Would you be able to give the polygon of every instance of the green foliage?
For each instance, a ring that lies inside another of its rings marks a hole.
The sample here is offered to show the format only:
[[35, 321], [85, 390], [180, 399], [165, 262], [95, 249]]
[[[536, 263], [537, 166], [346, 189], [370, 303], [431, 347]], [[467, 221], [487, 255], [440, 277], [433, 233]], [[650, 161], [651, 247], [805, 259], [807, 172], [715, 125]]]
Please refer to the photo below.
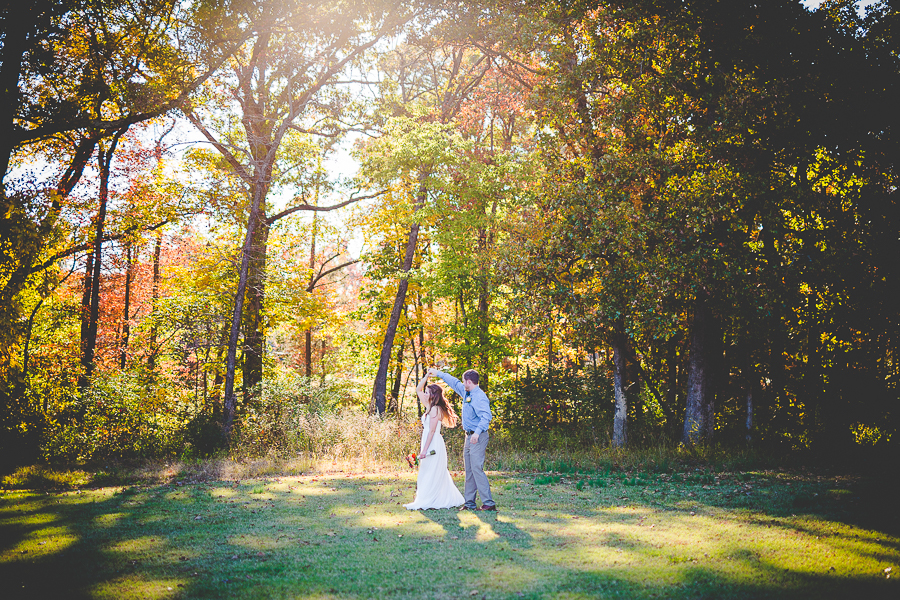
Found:
[[495, 426], [503, 430], [514, 443], [530, 450], [537, 450], [550, 447], [559, 440], [566, 440], [571, 444], [603, 445], [607, 442], [613, 407], [612, 400], [612, 384], [605, 374], [577, 369], [556, 369], [549, 373], [545, 370], [528, 368], [521, 379], [508, 381], [492, 389], [492, 408]]
[[208, 458], [225, 450], [225, 445], [222, 433], [221, 415], [216, 412], [203, 411], [193, 416], [184, 426], [184, 445], [179, 456], [184, 459], [197, 458]]
[[182, 447], [184, 415], [189, 414], [190, 404], [179, 403], [176, 389], [155, 386], [144, 376], [126, 371], [109, 375], [101, 374], [94, 378], [89, 389], [71, 407], [73, 418], [48, 434], [43, 444], [43, 457], [48, 460], [86, 461], [115, 457], [127, 458], [165, 456], [176, 452]]

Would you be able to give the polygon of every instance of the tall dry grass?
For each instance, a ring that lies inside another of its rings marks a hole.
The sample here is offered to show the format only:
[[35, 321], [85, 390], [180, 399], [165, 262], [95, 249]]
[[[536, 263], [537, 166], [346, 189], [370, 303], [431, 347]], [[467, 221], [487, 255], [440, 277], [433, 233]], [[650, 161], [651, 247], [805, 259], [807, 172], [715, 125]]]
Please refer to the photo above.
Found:
[[398, 463], [410, 452], [418, 450], [422, 426], [416, 421], [368, 414], [356, 408], [341, 408], [334, 410], [323, 410], [311, 404], [278, 405], [277, 410], [264, 410], [243, 421], [231, 454], [232, 458], [247, 460], [263, 458], [285, 460], [298, 458], [307, 461], [345, 463], [370, 468], [380, 465]]

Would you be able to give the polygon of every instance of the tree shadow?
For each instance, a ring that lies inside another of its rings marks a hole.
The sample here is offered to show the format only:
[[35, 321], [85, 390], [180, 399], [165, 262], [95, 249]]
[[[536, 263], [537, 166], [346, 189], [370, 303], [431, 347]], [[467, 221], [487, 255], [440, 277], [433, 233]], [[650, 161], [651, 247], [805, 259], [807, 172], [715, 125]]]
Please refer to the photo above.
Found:
[[503, 511], [459, 511], [455, 509], [447, 510], [423, 510], [417, 511], [427, 519], [445, 528], [445, 540], [454, 541], [458, 539], [462, 542], [483, 540], [484, 544], [488, 546], [504, 543], [513, 548], [520, 549], [527, 549], [533, 546], [531, 536], [519, 528], [509, 519], [505, 519]]
[[[156, 485], [128, 494], [93, 496], [89, 494], [29, 494], [26, 502], [0, 501], [0, 587], [4, 598], [90, 598], [113, 595], [133, 583], [144, 597], [217, 598], [273, 598], [468, 597], [474, 590], [490, 598], [612, 597], [657, 598], [847, 597], [852, 594], [873, 598], [896, 597], [896, 580], [853, 574], [837, 564], [786, 568], [754, 546], [753, 533], [780, 527], [840, 551], [897, 564], [897, 543], [875, 531], [832, 534], [826, 522], [820, 528], [788, 519], [791, 502], [743, 515], [749, 537], [715, 533], [716, 554], [709, 556], [660, 533], [665, 522], [690, 533], [693, 522], [686, 506], [647, 494], [626, 508], [598, 501], [557, 508], [537, 497], [515, 500], [519, 510], [502, 508], [497, 512], [443, 510], [407, 511], [400, 504], [409, 484], [386, 479], [380, 490], [375, 477], [352, 488], [334, 487], [258, 493], [261, 484]], [[735, 504], [734, 499], [719, 499], [690, 500], [698, 518], [706, 518]], [[651, 519], [660, 524], [656, 530], [642, 525]], [[854, 535], [872, 536], [862, 543]], [[373, 526], [376, 518], [390, 525]]]

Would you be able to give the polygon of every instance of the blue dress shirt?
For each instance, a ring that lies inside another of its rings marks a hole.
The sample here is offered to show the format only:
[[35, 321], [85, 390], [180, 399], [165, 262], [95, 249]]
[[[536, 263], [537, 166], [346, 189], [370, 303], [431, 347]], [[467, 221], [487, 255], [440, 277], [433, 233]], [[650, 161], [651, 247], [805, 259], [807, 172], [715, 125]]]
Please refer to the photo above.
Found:
[[464, 384], [451, 375], [439, 371], [435, 374], [451, 387], [463, 400], [462, 417], [462, 423], [464, 431], [473, 431], [475, 435], [480, 435], [483, 431], [487, 431], [492, 417], [490, 409], [490, 402], [486, 394], [477, 386], [468, 393], [465, 389]]

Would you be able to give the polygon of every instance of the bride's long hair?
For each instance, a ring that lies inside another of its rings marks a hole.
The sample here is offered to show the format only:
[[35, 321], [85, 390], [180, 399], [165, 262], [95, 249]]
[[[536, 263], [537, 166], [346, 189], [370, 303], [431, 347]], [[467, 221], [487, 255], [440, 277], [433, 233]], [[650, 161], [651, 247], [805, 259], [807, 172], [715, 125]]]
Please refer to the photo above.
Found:
[[427, 386], [430, 393], [430, 405], [438, 407], [441, 416], [441, 420], [445, 427], [455, 428], [458, 422], [458, 418], [453, 409], [447, 402], [444, 397], [442, 388], [436, 384], [431, 384]]

